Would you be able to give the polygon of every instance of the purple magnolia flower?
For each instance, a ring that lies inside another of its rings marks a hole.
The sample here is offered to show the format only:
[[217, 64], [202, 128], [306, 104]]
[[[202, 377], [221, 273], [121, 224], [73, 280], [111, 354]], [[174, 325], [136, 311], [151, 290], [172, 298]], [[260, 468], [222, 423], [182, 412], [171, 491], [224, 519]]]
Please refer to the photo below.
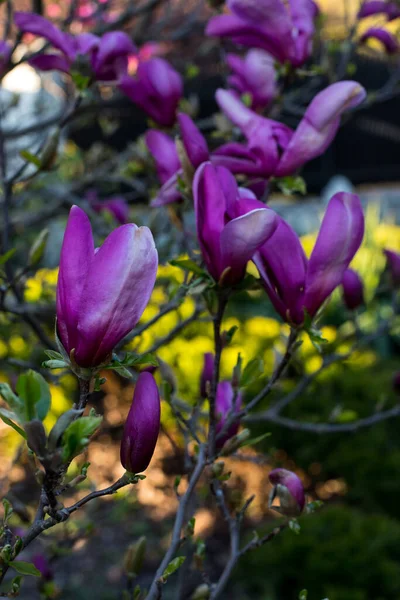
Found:
[[109, 212], [114, 217], [116, 221], [122, 225], [128, 222], [129, 216], [129, 206], [124, 198], [117, 196], [102, 200], [99, 199], [96, 189], [90, 189], [86, 192], [85, 196], [91, 207], [96, 213]]
[[294, 473], [288, 470], [282, 468], [278, 468], [271, 471], [269, 475], [269, 480], [274, 486], [270, 496], [269, 506], [271, 507], [274, 499], [278, 498], [280, 502], [279, 512], [288, 516], [297, 516], [303, 512], [305, 505], [305, 496], [303, 484], [298, 476]]
[[142, 372], [139, 376], [136, 384], [131, 407], [124, 427], [120, 450], [120, 458], [122, 465], [128, 472], [135, 473], [141, 473], [147, 468], [153, 455], [159, 434], [160, 420], [160, 401], [158, 389], [153, 375], [147, 372]]
[[162, 126], [169, 127], [175, 123], [177, 109], [183, 94], [183, 82], [181, 76], [164, 58], [156, 57], [139, 63], [135, 78], [128, 75], [123, 76], [119, 83], [120, 90], [151, 117], [157, 123]]
[[208, 161], [202, 164], [196, 172], [193, 183], [193, 191], [197, 231], [200, 247], [206, 267], [213, 278], [222, 285], [231, 285], [240, 281], [244, 276], [247, 263], [262, 244], [271, 237], [277, 226], [277, 217], [274, 212], [263, 205], [228, 221], [231, 205], [236, 203], [239, 193], [235, 179], [229, 171], [223, 167], [215, 167]]
[[119, 227], [110, 234], [99, 249], [95, 250], [92, 232], [88, 217], [79, 207], [73, 206], [68, 220], [61, 252], [57, 289], [57, 327], [59, 338], [69, 356], [74, 349], [73, 359], [80, 367], [95, 367], [107, 360], [116, 344], [136, 325], [148, 302], [155, 283], [158, 259], [152, 235], [148, 228], [129, 224]]
[[263, 109], [267, 107], [275, 97], [277, 93], [276, 71], [273, 57], [268, 53], [260, 49], [253, 49], [248, 52], [244, 58], [242, 58], [234, 54], [227, 54], [226, 61], [233, 73], [228, 79], [228, 85], [241, 94], [250, 94], [251, 98], [251, 108], [255, 110], [259, 108]]
[[388, 267], [392, 280], [394, 286], [397, 287], [400, 285], [400, 254], [393, 251], [388, 250], [384, 250], [387, 259], [387, 263]]
[[[360, 245], [364, 234], [364, 217], [359, 197], [353, 194], [341, 192], [332, 196], [327, 209], [311, 257], [307, 259], [297, 235], [287, 222], [280, 217], [275, 231], [252, 258], [259, 271], [262, 282], [274, 307], [284, 320], [300, 326], [304, 321], [306, 310], [310, 317], [314, 316], [335, 288], [342, 283], [344, 274]], [[242, 212], [254, 209], [263, 204], [256, 200], [242, 198], [239, 203]]]
[[74, 36], [61, 31], [52, 23], [43, 17], [34, 13], [22, 12], [15, 12], [14, 21], [21, 32], [34, 34], [46, 39], [55, 49], [59, 50], [59, 54], [47, 53], [33, 57], [28, 61], [31, 65], [43, 71], [56, 70], [69, 73], [75, 68], [79, 68], [79, 60], [84, 56], [91, 67], [95, 79], [105, 81], [118, 80], [121, 75], [126, 72], [129, 54], [133, 54], [138, 51], [127, 34], [120, 32], [111, 32], [104, 34], [102, 38], [90, 33], [84, 33]]
[[229, 416], [233, 413], [238, 413], [241, 409], [242, 400], [240, 392], [235, 393], [231, 383], [228, 381], [223, 381], [218, 383], [215, 403], [216, 425], [216, 446], [218, 450], [231, 438], [238, 433], [240, 424], [239, 421], [234, 422], [227, 430], [224, 434], [219, 437], [218, 436], [222, 431]]
[[308, 107], [295, 132], [287, 126], [257, 114], [247, 107], [231, 92], [221, 89], [216, 92], [216, 99], [221, 109], [226, 115], [243, 133], [247, 139], [249, 149], [257, 156], [265, 176], [273, 175], [279, 177], [291, 174], [307, 162], [320, 155], [326, 150], [335, 136], [340, 123], [340, 116], [344, 111], [361, 103], [366, 95], [364, 88], [354, 81], [342, 81], [331, 85], [316, 95]]
[[[235, 174], [252, 175], [259, 176], [261, 169], [258, 157], [243, 145], [235, 142], [225, 144], [210, 153], [205, 139], [191, 118], [186, 114], [178, 113], [178, 120], [180, 128], [182, 144], [187, 158], [194, 170], [204, 162], [211, 161], [214, 165], [223, 166]], [[163, 184], [156, 197], [151, 201], [151, 206], [156, 207], [180, 200], [181, 195], [177, 188], [178, 178], [183, 176], [183, 169], [174, 140], [164, 133], [152, 130], [146, 134], [146, 143], [155, 161], [157, 173], [162, 184]]]
[[7, 66], [8, 63], [11, 55], [11, 47], [4, 41], [0, 40], [0, 74], [2, 74]]
[[361, 306], [364, 302], [363, 283], [359, 275], [353, 270], [349, 268], [345, 271], [343, 276], [342, 283], [343, 299], [345, 304], [349, 310], [353, 310]]
[[37, 554], [32, 557], [32, 562], [35, 567], [40, 571], [42, 578], [46, 581], [50, 581], [54, 579], [54, 573], [46, 556], [42, 554]]
[[390, 21], [400, 17], [400, 6], [395, 2], [388, 1], [382, 0], [369, 0], [371, 1], [364, 2], [360, 9], [358, 13], [358, 18], [363, 18], [374, 15], [381, 14], [385, 14], [388, 21]]
[[203, 369], [201, 374], [200, 383], [200, 394], [202, 398], [208, 398], [207, 388], [211, 383], [213, 375], [214, 365], [214, 355], [211, 353], [204, 353], [204, 362]]
[[359, 41], [363, 43], [370, 39], [375, 39], [382, 43], [385, 49], [388, 54], [393, 54], [398, 52], [400, 47], [396, 36], [390, 32], [382, 28], [378, 27], [370, 27], [361, 37]]
[[295, 66], [300, 66], [308, 59], [312, 51], [312, 40], [314, 32], [314, 20], [318, 13], [318, 8], [312, 0], [290, 0], [286, 3], [282, 0], [227, 0], [227, 5], [232, 13], [214, 17], [210, 20], [206, 29], [206, 35], [231, 38], [233, 42], [249, 47], [262, 49], [268, 52], [281, 62], [289, 61]]

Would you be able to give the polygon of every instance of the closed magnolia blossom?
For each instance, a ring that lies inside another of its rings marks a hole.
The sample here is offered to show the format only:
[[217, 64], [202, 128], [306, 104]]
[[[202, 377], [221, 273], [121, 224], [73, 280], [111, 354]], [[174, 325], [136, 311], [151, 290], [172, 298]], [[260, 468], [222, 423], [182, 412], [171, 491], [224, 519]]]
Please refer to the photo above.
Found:
[[120, 450], [120, 458], [122, 466], [129, 472], [134, 473], [141, 473], [147, 468], [153, 455], [156, 445], [159, 433], [160, 423], [160, 399], [158, 389], [153, 375], [147, 372], [143, 372], [139, 376], [135, 387], [132, 404], [124, 427]]
[[[261, 174], [257, 156], [249, 150], [242, 144], [231, 142], [218, 147], [215, 151], [210, 153], [205, 139], [193, 121], [187, 114], [178, 113], [178, 121], [180, 129], [180, 138], [184, 155], [184, 161], [189, 164], [194, 172], [203, 162], [209, 161], [216, 165], [226, 167], [231, 173], [255, 176]], [[151, 201], [151, 206], [156, 207], [181, 200], [181, 195], [178, 189], [178, 179], [184, 175], [182, 160], [179, 156], [175, 141], [169, 136], [161, 131], [151, 130], [145, 136], [146, 144], [154, 159], [158, 176], [163, 185], [155, 198]]]
[[400, 286], [400, 254], [396, 252], [385, 249], [384, 252], [387, 259], [387, 263], [388, 269], [390, 273], [393, 285], [396, 287]]
[[232, 72], [228, 79], [229, 86], [242, 95], [249, 94], [251, 99], [251, 109], [266, 108], [277, 95], [277, 77], [274, 58], [268, 53], [260, 49], [252, 49], [242, 58], [234, 54], [227, 54], [226, 61]]
[[[342, 281], [345, 272], [361, 244], [364, 232], [364, 217], [359, 197], [353, 194], [340, 192], [331, 197], [311, 256], [307, 259], [298, 236], [289, 224], [282, 218], [278, 216], [278, 224], [274, 232], [253, 256], [253, 260], [258, 269], [262, 283], [274, 307], [283, 320], [295, 325], [301, 325], [305, 320], [305, 311], [313, 318], [324, 302]], [[230, 209], [231, 217], [265, 206], [247, 191], [246, 196], [242, 195]]]
[[158, 57], [139, 62], [136, 74], [134, 77], [127, 75], [121, 78], [119, 85], [119, 89], [157, 123], [162, 126], [169, 127], [175, 123], [176, 117], [176, 112], [180, 101], [183, 95], [183, 81], [181, 76], [165, 59]]
[[128, 56], [136, 53], [137, 49], [127, 34], [119, 31], [106, 33], [101, 38], [91, 33], [84, 33], [74, 36], [61, 31], [52, 23], [43, 17], [34, 13], [22, 12], [14, 12], [14, 19], [15, 23], [21, 32], [33, 34], [45, 38], [58, 53], [44, 53], [33, 57], [28, 61], [31, 65], [43, 71], [56, 70], [68, 73], [81, 68], [80, 62], [85, 59], [92, 72], [94, 78], [100, 81], [110, 81], [117, 80], [126, 72], [128, 63]]
[[237, 391], [235, 392], [230, 381], [223, 381], [218, 383], [215, 404], [216, 426], [216, 446], [218, 450], [231, 438], [238, 433], [240, 424], [238, 420], [234, 422], [223, 432], [226, 422], [232, 414], [239, 413], [242, 403], [241, 393]]
[[152, 234], [147, 227], [138, 227], [133, 224], [127, 224], [117, 228], [109, 235], [99, 249], [95, 249], [91, 227], [87, 216], [78, 206], [73, 206], [68, 220], [61, 252], [57, 289], [57, 330], [60, 341], [69, 356], [74, 349], [73, 359], [79, 367], [96, 367], [110, 358], [113, 349], [136, 325], [148, 302], [154, 286], [158, 261], [157, 253]]
[[382, 15], [386, 16], [387, 20], [390, 21], [400, 17], [400, 5], [394, 1], [378, 0], [371, 0], [363, 3], [358, 13], [358, 18], [364, 18], [369, 16]]
[[283, 468], [279, 468], [272, 470], [269, 474], [269, 479], [273, 486], [269, 502], [269, 507], [272, 507], [273, 499], [278, 498], [280, 502], [280, 506], [274, 509], [287, 516], [295, 517], [299, 515], [303, 512], [305, 505], [305, 496], [303, 484], [298, 476], [293, 472]]
[[247, 263], [262, 244], [271, 237], [277, 226], [277, 217], [275, 213], [263, 205], [235, 218], [228, 220], [230, 204], [235, 204], [239, 196], [239, 192], [235, 179], [229, 171], [223, 167], [215, 167], [209, 162], [202, 164], [196, 172], [193, 183], [193, 191], [197, 233], [202, 255], [208, 271], [213, 278], [222, 285], [232, 285], [239, 282], [244, 277]]
[[268, 52], [281, 62], [289, 61], [293, 66], [300, 66], [310, 57], [312, 50], [312, 40], [315, 28], [314, 21], [318, 13], [317, 5], [311, 0], [290, 0], [286, 2], [282, 0], [227, 0], [226, 4], [231, 12], [214, 17], [209, 22], [206, 29], [206, 34], [210, 36], [229, 38], [235, 43], [252, 48], [260, 48]]
[[343, 299], [346, 306], [349, 310], [353, 310], [361, 306], [364, 302], [364, 288], [363, 283], [359, 275], [352, 269], [347, 269], [344, 273], [342, 281], [342, 285]]
[[107, 212], [111, 214], [118, 223], [123, 224], [127, 223], [129, 219], [129, 207], [126, 201], [123, 197], [116, 196], [100, 200], [96, 190], [92, 189], [86, 192], [86, 198], [94, 211], [98, 213]]
[[371, 39], [377, 40], [381, 43], [388, 54], [393, 54], [398, 52], [400, 47], [397, 37], [389, 31], [384, 29], [380, 27], [372, 27], [363, 33], [360, 39], [360, 42], [364, 43]]
[[11, 55], [11, 47], [4, 41], [0, 40], [0, 75], [3, 73], [6, 67]]
[[202, 398], [208, 398], [208, 391], [212, 381], [214, 366], [214, 357], [213, 353], [204, 353], [204, 362], [202, 371], [200, 379], [200, 394]]
[[366, 95], [365, 89], [354, 81], [342, 81], [333, 84], [317, 94], [308, 107], [303, 117], [295, 131], [283, 124], [259, 115], [246, 106], [231, 92], [221, 89], [217, 91], [216, 98], [220, 107], [227, 117], [240, 129], [247, 139], [247, 145], [249, 150], [258, 157], [259, 165], [259, 174], [263, 173], [265, 177], [275, 176], [280, 177], [292, 174], [307, 162], [321, 155], [331, 143], [339, 127], [341, 114], [345, 111], [360, 104], [364, 99]]

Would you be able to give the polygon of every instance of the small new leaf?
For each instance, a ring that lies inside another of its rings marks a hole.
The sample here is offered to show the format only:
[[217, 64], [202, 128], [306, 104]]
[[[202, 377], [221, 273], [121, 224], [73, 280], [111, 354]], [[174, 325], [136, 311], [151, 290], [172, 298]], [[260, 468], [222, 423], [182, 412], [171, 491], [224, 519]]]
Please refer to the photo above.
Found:
[[27, 150], [21, 150], [20, 152], [20, 156], [27, 161], [27, 162], [32, 164], [39, 168], [41, 167], [41, 161], [39, 157], [33, 154]]
[[297, 520], [298, 519], [291, 519], [289, 522], [289, 526], [290, 530], [294, 532], [297, 536], [300, 533], [301, 529], [300, 525]]
[[33, 243], [30, 249], [29, 253], [28, 262], [30, 266], [35, 266], [41, 259], [44, 253], [44, 252], [49, 234], [49, 229], [43, 229], [39, 234]]
[[66, 463], [71, 460], [76, 456], [81, 453], [88, 444], [90, 438], [100, 425], [102, 418], [101, 416], [86, 416], [74, 421], [68, 426], [63, 435], [62, 441], [63, 451], [63, 459]]
[[184, 562], [186, 558], [185, 556], [178, 556], [169, 563], [164, 572], [161, 579], [165, 580], [178, 570]]
[[12, 561], [8, 564], [11, 566], [19, 573], [22, 575], [30, 575], [38, 577], [42, 576], [41, 575], [40, 571], [31, 563], [23, 561]]
[[302, 177], [298, 176], [287, 176], [276, 180], [276, 183], [279, 189], [286, 195], [291, 195], [295, 193], [299, 193], [305, 195], [307, 191], [306, 183]]
[[263, 374], [264, 370], [264, 361], [258, 357], [253, 359], [247, 364], [242, 373], [240, 380], [240, 387], [245, 387], [253, 383]]
[[175, 260], [171, 260], [170, 263], [173, 266], [175, 266], [187, 271], [195, 273], [195, 274], [204, 276], [208, 278], [208, 275], [206, 271], [196, 264], [193, 260], [189, 259], [177, 259]]
[[299, 594], [298, 600], [307, 600], [308, 596], [308, 591], [305, 589], [303, 589]]
[[267, 432], [263, 434], [254, 438], [250, 438], [250, 439], [244, 441], [239, 447], [249, 446], [253, 446], [259, 443], [263, 440], [272, 435], [271, 432]]
[[0, 256], [0, 266], [4, 265], [15, 253], [16, 252], [16, 248], [13, 248], [9, 250], [4, 254]]
[[25, 407], [25, 420], [30, 421], [36, 418], [44, 420], [49, 410], [51, 402], [51, 396], [49, 387], [42, 375], [32, 370], [30, 370], [19, 376], [16, 386], [16, 390], [19, 396], [23, 400]]

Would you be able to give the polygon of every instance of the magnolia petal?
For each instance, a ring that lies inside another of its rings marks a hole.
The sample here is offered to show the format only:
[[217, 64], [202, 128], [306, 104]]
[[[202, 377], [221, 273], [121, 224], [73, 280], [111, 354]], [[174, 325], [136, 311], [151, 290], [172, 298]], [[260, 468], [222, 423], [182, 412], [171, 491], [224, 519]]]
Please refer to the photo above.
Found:
[[360, 200], [357, 195], [343, 192], [339, 192], [333, 196], [330, 201], [321, 225], [317, 240], [309, 261], [307, 272], [304, 300], [304, 305], [309, 315], [313, 316], [336, 287], [341, 284], [345, 272], [361, 244], [364, 233], [364, 216]]
[[227, 223], [221, 234], [221, 250], [223, 269], [230, 267], [229, 282], [234, 283], [238, 281], [243, 277], [247, 263], [252, 258], [255, 253], [272, 235], [277, 227], [278, 221], [276, 214], [271, 210], [267, 208], [259, 208], [244, 215], [236, 218]]
[[81, 298], [88, 274], [94, 259], [94, 244], [90, 222], [85, 212], [76, 206], [72, 206], [66, 228], [60, 256], [60, 264], [57, 285], [56, 303], [57, 309], [57, 326], [60, 339], [68, 354], [77, 344], [77, 328], [80, 312]]
[[23, 12], [14, 12], [14, 21], [21, 32], [34, 34], [44, 38], [50, 42], [53, 46], [62, 52], [72, 61], [75, 57], [74, 38], [68, 34], [62, 32], [53, 24], [45, 18], [35, 13]]
[[171, 137], [164, 133], [153, 129], [148, 131], [145, 136], [145, 141], [147, 146], [155, 161], [157, 173], [158, 177], [163, 184], [176, 174], [180, 167], [180, 163], [175, 143]]
[[152, 234], [147, 227], [138, 227], [132, 223], [118, 228], [111, 233], [96, 253], [82, 293], [78, 327], [79, 339], [75, 356], [76, 362], [82, 366], [95, 366], [104, 361], [116, 345], [138, 322], [148, 302], [154, 286], [158, 261], [157, 253]]
[[186, 113], [178, 113], [178, 121], [181, 133], [183, 144], [188, 158], [195, 170], [202, 163], [209, 160], [209, 152], [207, 143], [204, 137], [196, 126], [192, 119]]

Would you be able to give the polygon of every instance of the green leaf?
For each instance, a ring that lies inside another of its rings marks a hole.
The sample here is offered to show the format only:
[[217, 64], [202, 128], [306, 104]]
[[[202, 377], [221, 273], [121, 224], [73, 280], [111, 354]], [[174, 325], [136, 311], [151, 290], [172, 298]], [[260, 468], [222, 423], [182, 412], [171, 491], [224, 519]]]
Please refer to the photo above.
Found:
[[22, 561], [12, 561], [8, 564], [11, 566], [19, 573], [22, 575], [30, 575], [38, 577], [42, 576], [41, 575], [40, 571], [31, 563]]
[[78, 91], [82, 92], [86, 90], [88, 87], [90, 83], [90, 76], [86, 76], [81, 73], [77, 71], [71, 71], [71, 78], [76, 87]]
[[353, 422], [354, 421], [358, 419], [358, 413], [355, 411], [350, 409], [346, 409], [341, 412], [336, 419], [336, 422], [341, 423]]
[[169, 563], [164, 572], [162, 576], [163, 579], [165, 580], [175, 572], [179, 569], [184, 562], [186, 558], [185, 556], [179, 556], [174, 559]]
[[190, 63], [186, 65], [186, 76], [188, 79], [192, 79], [196, 77], [199, 73], [200, 71], [198, 66], [192, 63]]
[[3, 498], [2, 502], [4, 510], [3, 521], [4, 525], [7, 525], [8, 521], [13, 513], [13, 509], [11, 503], [5, 498]]
[[18, 378], [16, 386], [16, 391], [25, 404], [25, 418], [27, 422], [37, 417], [41, 420], [44, 420], [49, 410], [51, 402], [51, 396], [49, 387], [42, 375], [30, 369], [28, 372], [23, 374]]
[[105, 377], [100, 377], [97, 373], [95, 377], [94, 387], [94, 391], [96, 391], [97, 392], [101, 390], [101, 386], [107, 381]]
[[323, 506], [324, 502], [319, 500], [315, 500], [307, 504], [306, 509], [307, 513], [313, 513], [317, 510]]
[[275, 180], [278, 187], [285, 195], [291, 195], [295, 193], [299, 193], [305, 195], [307, 191], [306, 184], [303, 178], [299, 176], [287, 176]]
[[187, 271], [192, 272], [198, 275], [208, 276], [207, 272], [198, 265], [191, 259], [179, 259], [174, 260], [170, 260], [170, 265], [175, 266]]
[[39, 234], [33, 243], [30, 249], [29, 253], [28, 264], [31, 265], [36, 265], [41, 259], [44, 253], [49, 234], [49, 229], [43, 229]]
[[306, 309], [304, 309], [304, 323], [303, 327], [308, 335], [310, 340], [317, 351], [321, 353], [321, 344], [329, 343], [327, 339], [323, 338], [322, 333], [313, 323], [312, 319], [308, 313]]
[[241, 98], [241, 99], [244, 105], [248, 107], [251, 107], [252, 101], [252, 94], [247, 92], [243, 94], [242, 93]]
[[16, 252], [16, 248], [13, 248], [9, 250], [4, 254], [0, 256], [0, 266], [4, 265], [15, 253]]
[[250, 438], [250, 439], [244, 441], [239, 447], [242, 447], [251, 445], [253, 446], [257, 444], [266, 438], [272, 436], [271, 432], [267, 432], [263, 434], [254, 438]]
[[41, 161], [39, 157], [31, 153], [30, 151], [26, 150], [21, 150], [20, 152], [20, 156], [29, 163], [33, 164], [40, 169], [41, 165]]
[[11, 427], [25, 439], [27, 438], [25, 431], [21, 428], [15, 423], [15, 420], [18, 420], [18, 417], [12, 412], [2, 408], [0, 408], [0, 419], [6, 424]]
[[45, 350], [44, 352], [48, 358], [55, 360], [64, 360], [64, 358], [61, 353], [51, 350]]
[[54, 369], [60, 369], [65, 368], [70, 366], [63, 360], [49, 360], [43, 362], [42, 365], [43, 368]]
[[82, 452], [89, 442], [89, 439], [101, 424], [102, 420], [102, 416], [85, 416], [71, 423], [64, 432], [62, 440], [63, 452], [63, 460], [66, 462], [73, 459], [76, 456]]
[[257, 357], [248, 362], [242, 373], [240, 380], [240, 387], [245, 387], [253, 383], [263, 374], [264, 370], [264, 363], [262, 359]]
[[298, 600], [307, 600], [308, 595], [308, 591], [305, 589], [303, 589], [299, 594]]
[[24, 410], [24, 405], [22, 401], [13, 392], [10, 387], [8, 383], [0, 383], [0, 394], [8, 405], [16, 415], [22, 415]]
[[297, 519], [291, 519], [289, 522], [289, 526], [290, 530], [294, 532], [296, 535], [300, 534], [300, 532], [301, 528], [299, 522], [298, 523]]

